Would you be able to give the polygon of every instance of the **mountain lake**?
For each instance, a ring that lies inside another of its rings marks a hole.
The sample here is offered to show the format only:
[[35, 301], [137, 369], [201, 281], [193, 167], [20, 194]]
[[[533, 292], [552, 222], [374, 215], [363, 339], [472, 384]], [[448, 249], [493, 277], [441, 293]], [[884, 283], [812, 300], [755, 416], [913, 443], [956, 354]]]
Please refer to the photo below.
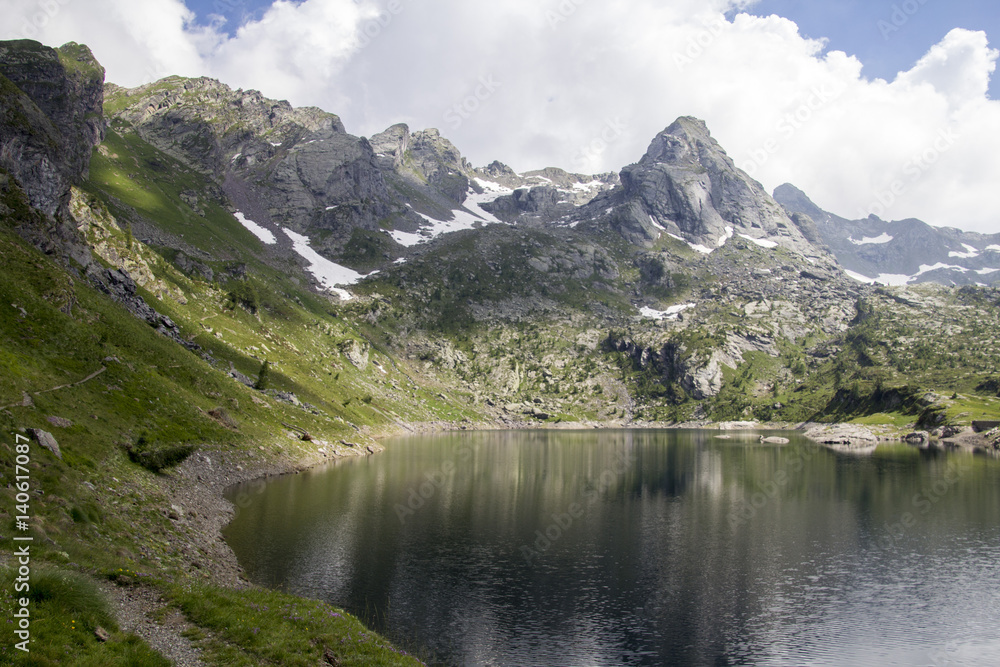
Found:
[[[245, 496], [225, 536], [253, 582], [342, 606], [432, 665], [873, 665], [927, 666], [1000, 664], [1000, 459], [887, 444], [866, 455], [838, 453], [811, 443], [796, 433], [735, 432], [666, 430], [469, 432], [388, 440], [386, 453], [231, 489], [230, 497]], [[761, 434], [790, 438], [788, 445], [762, 444]]]

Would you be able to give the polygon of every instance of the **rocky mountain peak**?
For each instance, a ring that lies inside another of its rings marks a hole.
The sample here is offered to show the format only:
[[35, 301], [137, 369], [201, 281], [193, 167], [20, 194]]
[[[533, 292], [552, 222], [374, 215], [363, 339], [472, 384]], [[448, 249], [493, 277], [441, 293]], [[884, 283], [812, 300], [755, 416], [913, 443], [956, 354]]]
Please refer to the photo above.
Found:
[[693, 117], [680, 117], [654, 138], [641, 161], [658, 162], [677, 162], [692, 156], [698, 156], [704, 148], [726, 153], [711, 135], [705, 122]]
[[774, 192], [774, 199], [791, 212], [808, 215], [815, 222], [826, 222], [830, 215], [824, 211], [818, 206], [801, 190], [788, 182], [777, 187]]
[[681, 117], [656, 136], [639, 162], [623, 169], [621, 173], [621, 190], [610, 197], [610, 201], [596, 200], [594, 206], [605, 207], [610, 203], [619, 205], [612, 222], [629, 241], [649, 245], [666, 233], [682, 239], [703, 252], [712, 252], [738, 233], [764, 247], [785, 246], [809, 257], [821, 252], [811, 246], [785, 212], [767, 193], [761, 185], [737, 167], [710, 133], [704, 121], [690, 117]]
[[411, 137], [409, 128], [406, 124], [400, 123], [392, 126], [381, 133], [372, 136], [369, 140], [382, 168], [394, 169], [402, 165], [406, 152], [409, 148]]

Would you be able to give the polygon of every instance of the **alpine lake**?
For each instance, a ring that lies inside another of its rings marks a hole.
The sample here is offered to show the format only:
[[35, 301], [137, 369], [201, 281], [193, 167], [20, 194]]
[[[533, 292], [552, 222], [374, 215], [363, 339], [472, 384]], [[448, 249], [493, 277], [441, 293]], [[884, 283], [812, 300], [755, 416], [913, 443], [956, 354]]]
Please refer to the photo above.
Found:
[[[839, 453], [811, 443], [797, 433], [738, 432], [666, 430], [470, 432], [390, 440], [384, 453], [229, 490], [240, 507], [225, 536], [253, 582], [342, 606], [432, 665], [873, 665], [927, 666], [1000, 664], [1000, 459], [968, 453], [925, 450], [906, 445], [884, 445], [866, 454]], [[789, 438], [787, 445], [762, 444], [761, 434]]]

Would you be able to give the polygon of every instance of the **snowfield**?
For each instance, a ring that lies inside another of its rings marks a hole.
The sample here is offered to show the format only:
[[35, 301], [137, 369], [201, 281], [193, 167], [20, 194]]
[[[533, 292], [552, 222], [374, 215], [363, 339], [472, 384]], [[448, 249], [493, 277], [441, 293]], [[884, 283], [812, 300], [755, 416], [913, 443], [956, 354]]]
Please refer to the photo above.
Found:
[[323, 257], [311, 248], [309, 239], [284, 227], [283, 232], [292, 240], [294, 251], [310, 263], [308, 269], [327, 290], [337, 294], [346, 300], [350, 300], [354, 297], [348, 292], [338, 286], [355, 284], [365, 277], [365, 276], [353, 270], [335, 263]]
[[246, 218], [242, 212], [237, 211], [234, 216], [241, 224], [265, 244], [274, 246], [277, 242], [276, 236], [271, 232], [257, 223]]
[[679, 315], [686, 310], [696, 307], [696, 304], [683, 304], [669, 307], [666, 311], [660, 311], [647, 307], [640, 308], [640, 313], [643, 318], [660, 321], [667, 320], [674, 320], [678, 319]]
[[481, 208], [481, 204], [493, 201], [502, 196], [512, 194], [513, 190], [492, 182], [476, 178], [475, 182], [483, 189], [484, 193], [477, 193], [470, 187], [463, 207], [451, 211], [451, 218], [446, 220], [438, 220], [427, 215], [417, 212], [429, 225], [421, 229], [419, 233], [411, 233], [398, 231], [388, 232], [400, 245], [408, 247], [427, 242], [443, 234], [477, 227], [487, 224], [505, 224], [494, 216]]

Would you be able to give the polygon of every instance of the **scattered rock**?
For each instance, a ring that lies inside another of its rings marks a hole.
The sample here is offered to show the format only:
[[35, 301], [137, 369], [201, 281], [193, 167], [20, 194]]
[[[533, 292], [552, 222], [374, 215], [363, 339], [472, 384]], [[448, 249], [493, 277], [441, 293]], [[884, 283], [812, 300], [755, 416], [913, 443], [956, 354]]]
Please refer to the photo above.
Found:
[[110, 638], [110, 634], [104, 629], [100, 626], [97, 626], [94, 631], [94, 635], [98, 641], [103, 642], [107, 642]]
[[184, 509], [180, 506], [175, 504], [171, 504], [168, 513], [168, 518], [177, 521], [184, 517]]
[[760, 441], [761, 443], [772, 444], [778, 444], [782, 445], [791, 443], [789, 442], [791, 441], [787, 438], [775, 436], [765, 437], [761, 436]]
[[904, 441], [910, 444], [924, 444], [930, 441], [930, 434], [925, 431], [919, 431], [908, 434], [904, 437]]
[[55, 416], [48, 416], [46, 420], [54, 426], [61, 428], [69, 428], [73, 426], [73, 422], [71, 420]]
[[295, 394], [290, 392], [277, 392], [273, 395], [276, 399], [290, 404], [297, 407], [301, 407], [301, 403]]

